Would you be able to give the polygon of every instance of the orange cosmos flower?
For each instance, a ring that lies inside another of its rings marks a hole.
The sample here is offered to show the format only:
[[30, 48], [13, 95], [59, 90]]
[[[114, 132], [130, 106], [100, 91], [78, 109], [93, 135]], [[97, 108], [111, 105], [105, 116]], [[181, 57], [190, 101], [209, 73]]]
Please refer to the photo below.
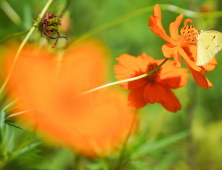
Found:
[[215, 58], [212, 59], [210, 63], [209, 63], [203, 67], [199, 66], [196, 65], [197, 49], [195, 45], [194, 45], [197, 41], [196, 37], [198, 33], [198, 32], [193, 25], [187, 25], [188, 22], [192, 22], [192, 20], [187, 18], [184, 22], [184, 26], [181, 30], [181, 35], [178, 34], [178, 30], [180, 25], [183, 18], [183, 14], [181, 14], [177, 17], [175, 21], [171, 23], [169, 29], [170, 33], [170, 37], [167, 35], [162, 25], [161, 20], [161, 12], [160, 8], [158, 4], [156, 4], [154, 8], [153, 15], [155, 16], [150, 16], [149, 22], [149, 26], [152, 31], [157, 35], [162, 38], [168, 43], [164, 45], [163, 45], [162, 49], [164, 56], [168, 58], [173, 57], [174, 57], [175, 61], [175, 65], [180, 67], [181, 65], [181, 57], [179, 56], [183, 56], [185, 63], [191, 72], [194, 78], [198, 85], [204, 88], [208, 88], [213, 86], [210, 82], [203, 74], [214, 69], [217, 63]]
[[10, 93], [16, 98], [20, 97], [19, 104], [22, 111], [27, 110], [31, 111], [18, 116], [24, 123], [28, 123], [34, 126], [41, 132], [50, 137], [56, 138], [76, 151], [89, 156], [101, 156], [106, 155], [115, 149], [125, 140], [127, 135], [131, 132], [135, 119], [134, 111], [125, 105], [125, 100], [118, 92], [109, 90], [95, 92], [85, 95], [79, 96], [82, 92], [98, 86], [104, 83], [105, 62], [104, 57], [104, 47], [98, 42], [89, 40], [71, 47], [64, 53], [65, 60], [59, 63], [53, 59], [52, 55], [48, 53], [46, 49], [40, 50], [32, 46], [28, 46], [24, 48], [17, 62], [13, 73], [9, 83]]
[[[181, 109], [181, 105], [179, 101], [171, 90], [172, 88], [175, 89], [187, 85], [187, 79], [189, 76], [186, 69], [182, 68], [176, 68], [173, 61], [167, 61], [161, 68], [146, 77], [139, 79], [135, 81], [127, 82], [119, 85], [125, 89], [131, 90], [128, 99], [128, 105], [136, 107], [138, 109], [144, 107], [148, 103], [152, 104], [156, 102], [161, 104], [164, 108], [172, 112], [176, 112], [177, 110]], [[114, 68], [115, 73], [118, 80], [122, 80], [132, 78], [146, 73], [152, 70], [162, 63], [164, 60], [155, 60], [150, 56], [143, 53], [142, 56], [135, 57], [127, 54], [124, 54], [117, 58], [118, 65], [115, 65]]]

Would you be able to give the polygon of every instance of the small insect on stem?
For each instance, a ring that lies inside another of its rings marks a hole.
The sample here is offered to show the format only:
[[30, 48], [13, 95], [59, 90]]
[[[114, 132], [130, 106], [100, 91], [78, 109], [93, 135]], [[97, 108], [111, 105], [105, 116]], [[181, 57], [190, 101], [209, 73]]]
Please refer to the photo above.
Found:
[[[57, 43], [59, 38], [66, 38], [67, 41], [67, 37], [66, 36], [62, 36], [59, 34], [59, 30], [58, 26], [61, 26], [61, 18], [60, 18], [56, 16], [51, 13], [46, 12], [45, 16], [41, 22], [39, 24], [39, 28], [45, 35], [47, 37], [51, 39], [56, 39], [55, 45], [51, 48], [55, 48], [55, 47]], [[55, 37], [52, 36], [52, 34], [57, 34], [57, 36]]]

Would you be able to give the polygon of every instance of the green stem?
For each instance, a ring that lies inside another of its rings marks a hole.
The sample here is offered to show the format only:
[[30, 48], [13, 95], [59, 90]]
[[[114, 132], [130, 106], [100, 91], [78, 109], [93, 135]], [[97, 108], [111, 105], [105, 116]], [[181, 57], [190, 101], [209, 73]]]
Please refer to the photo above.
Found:
[[193, 18], [201, 18], [201, 15], [203, 15], [203, 17], [213, 18], [220, 17], [222, 16], [222, 11], [208, 12], [209, 13], [196, 12], [189, 10], [184, 9], [176, 6], [175, 5], [165, 4], [160, 4], [159, 7], [160, 5], [161, 10], [165, 10], [174, 12], [180, 14], [182, 13], [185, 16]]
[[16, 36], [24, 34], [29, 32], [31, 30], [26, 30], [28, 31], [20, 32], [12, 34], [0, 41], [0, 44], [3, 43], [8, 40]]
[[[7, 76], [0, 89], [0, 94], [2, 93], [6, 86], [10, 78], [14, 68], [19, 55], [25, 44], [31, 35], [34, 31], [35, 29], [35, 25], [38, 23], [34, 23], [33, 27], [30, 29], [28, 33], [19, 47], [19, 49], [17, 51], [15, 56], [11, 67]], [[52, 0], [48, 0], [47, 4], [46, 4], [41, 13], [39, 16], [39, 19], [38, 17], [37, 22], [40, 22], [44, 15], [46, 11], [49, 8], [50, 4], [54, 1]]]
[[149, 6], [149, 7], [144, 8], [133, 12], [125, 15], [114, 20], [110, 22], [104, 24], [96, 28], [89, 31], [78, 37], [73, 41], [76, 43], [82, 41], [82, 40], [90, 37], [94, 35], [107, 29], [117, 25], [126, 21], [130, 19], [141, 15], [151, 11], [153, 10], [153, 6]]
[[[94, 35], [98, 33], [108, 29], [124, 22], [128, 20], [142, 15], [153, 11], [154, 6], [148, 6], [150, 7], [146, 7], [133, 12], [125, 15], [110, 22], [104, 24], [81, 35], [74, 40], [68, 43], [67, 46], [67, 47], [73, 42], [77, 43]], [[162, 10], [171, 11], [179, 14], [183, 13], [184, 15], [185, 16], [193, 18], [200, 18], [202, 14], [203, 16], [204, 17], [214, 18], [222, 16], [222, 11], [210, 12], [206, 13], [196, 12], [178, 7], [174, 5], [166, 4], [161, 4], [159, 5], [161, 9]]]
[[93, 89], [85, 92], [79, 95], [83, 95], [91, 92], [96, 91], [100, 89], [114, 85], [115, 85], [128, 82], [134, 81], [145, 77], [151, 74], [159, 69], [169, 58], [165, 58], [165, 59], [159, 66], [147, 73], [139, 76], [124, 80], [117, 81], [112, 83], [106, 84], [104, 85]]

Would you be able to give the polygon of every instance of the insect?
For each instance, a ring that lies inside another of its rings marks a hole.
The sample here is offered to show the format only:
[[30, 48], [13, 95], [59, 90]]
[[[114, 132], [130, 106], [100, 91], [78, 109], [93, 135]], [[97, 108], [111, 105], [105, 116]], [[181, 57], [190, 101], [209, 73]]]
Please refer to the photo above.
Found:
[[[61, 24], [61, 18], [60, 18], [56, 16], [51, 13], [46, 12], [45, 16], [41, 22], [39, 23], [39, 27], [40, 31], [44, 33], [46, 37], [48, 37], [52, 39], [56, 39], [55, 45], [51, 48], [54, 48], [55, 47], [57, 43], [59, 38], [66, 38], [67, 41], [67, 37], [63, 36], [60, 36], [58, 26], [62, 25]], [[53, 37], [52, 34], [57, 34], [57, 37]]]
[[211, 60], [214, 56], [216, 54], [221, 50], [222, 50], [222, 33], [217, 31], [212, 30], [208, 31], [202, 30], [197, 36], [197, 60], [196, 64], [197, 66], [201, 66], [205, 65], [211, 61]]

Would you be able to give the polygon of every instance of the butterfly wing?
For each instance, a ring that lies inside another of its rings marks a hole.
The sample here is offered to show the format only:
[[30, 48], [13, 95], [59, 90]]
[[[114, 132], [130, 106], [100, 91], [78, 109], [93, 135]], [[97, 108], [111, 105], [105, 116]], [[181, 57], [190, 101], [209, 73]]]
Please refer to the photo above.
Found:
[[205, 31], [201, 32], [197, 38], [198, 39], [197, 46], [197, 61], [196, 65], [198, 66], [202, 66], [207, 64], [207, 63], [211, 61], [211, 60], [217, 52], [218, 53], [222, 48], [222, 33], [217, 31], [211, 30], [209, 31]]

